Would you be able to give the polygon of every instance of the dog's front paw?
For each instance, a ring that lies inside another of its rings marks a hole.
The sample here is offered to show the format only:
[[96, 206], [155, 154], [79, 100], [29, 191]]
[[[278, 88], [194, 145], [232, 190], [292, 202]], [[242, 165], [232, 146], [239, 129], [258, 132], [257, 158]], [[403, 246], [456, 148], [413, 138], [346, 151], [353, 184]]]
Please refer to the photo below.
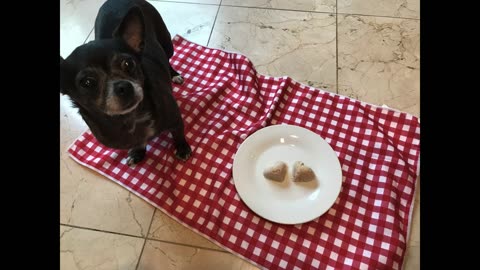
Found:
[[192, 150], [188, 144], [184, 145], [180, 146], [182, 147], [177, 147], [177, 149], [175, 155], [177, 158], [183, 161], [184, 161], [188, 160], [191, 155]]
[[144, 159], [146, 151], [145, 148], [138, 148], [134, 149], [131, 149], [128, 153], [127, 163], [130, 167], [131, 166], [140, 162]]
[[172, 80], [174, 83], [179, 84], [180, 84], [180, 85], [184, 83], [184, 80], [182, 76], [181, 75], [177, 75], [173, 77]]

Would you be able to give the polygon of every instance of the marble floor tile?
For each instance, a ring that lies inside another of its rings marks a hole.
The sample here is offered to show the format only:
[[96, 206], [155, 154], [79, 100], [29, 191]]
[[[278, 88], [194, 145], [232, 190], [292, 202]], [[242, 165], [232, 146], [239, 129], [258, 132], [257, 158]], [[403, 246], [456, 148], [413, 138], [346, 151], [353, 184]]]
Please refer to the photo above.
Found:
[[141, 236], [146, 236], [153, 215], [154, 207], [114, 182], [99, 174], [79, 164], [68, 156], [67, 149], [70, 145], [87, 127], [75, 109], [71, 108], [71, 104], [66, 96], [60, 96], [60, 212], [60, 223], [134, 235]]
[[404, 265], [403, 269], [406, 270], [419, 270], [420, 268], [420, 246], [411, 246], [407, 248], [407, 251], [406, 256], [404, 261]]
[[213, 249], [223, 250], [223, 249], [199, 234], [179, 223], [172, 218], [165, 214], [160, 210], [156, 210], [153, 219], [152, 224], [148, 236], [149, 238], [156, 239], [169, 242], [179, 243], [192, 246], [208, 248]]
[[383, 16], [405, 18], [420, 18], [420, 0], [338, 0], [337, 3], [338, 7], [337, 8], [339, 13]]
[[157, 241], [147, 240], [139, 265], [138, 270], [209, 270], [253, 270], [258, 268], [234, 255], [225, 252], [208, 250], [172, 244]]
[[82, 44], [94, 27], [94, 22], [99, 8], [106, 0], [60, 0], [60, 55], [65, 58], [78, 46]]
[[420, 72], [420, 36], [419, 21], [413, 20], [347, 15], [338, 15], [338, 93], [367, 102], [379, 105], [385, 104], [390, 107], [419, 116]]
[[297, 81], [336, 93], [336, 70], [335, 15], [329, 14], [248, 8], [228, 7], [221, 6], [208, 47], [214, 47], [242, 53], [252, 61], [259, 73], [271, 76], [282, 76], [287, 75]]
[[215, 5], [208, 5], [192, 4], [178, 3], [154, 1], [149, 1], [160, 13], [172, 37], [178, 34], [191, 41], [202, 45], [206, 45], [212, 29], [217, 11], [219, 7]]
[[411, 227], [409, 240], [408, 242], [408, 246], [419, 246], [420, 244], [420, 201], [415, 201], [414, 204], [414, 209], [412, 215]]
[[141, 238], [132, 237], [115, 234], [81, 229], [64, 226], [60, 226], [60, 269], [65, 270], [135, 270], [145, 240]]
[[415, 200], [416, 202], [420, 202], [420, 195], [421, 193], [420, 188], [421, 184], [420, 181], [420, 177], [419, 175], [417, 182], [416, 190], [415, 195]]
[[328, 12], [335, 12], [336, 6], [336, 0], [311, 0], [307, 1], [303, 0], [223, 0], [220, 4], [225, 5], [242, 6], [253, 7], [270, 8], [277, 9], [300, 10], [305, 11]]

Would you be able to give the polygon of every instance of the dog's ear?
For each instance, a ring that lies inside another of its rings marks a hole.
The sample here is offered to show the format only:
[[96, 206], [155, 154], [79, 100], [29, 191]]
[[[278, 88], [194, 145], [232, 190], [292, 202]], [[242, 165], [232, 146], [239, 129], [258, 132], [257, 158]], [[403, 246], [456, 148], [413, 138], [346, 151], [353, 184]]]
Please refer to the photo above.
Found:
[[143, 16], [141, 11], [138, 7], [134, 7], [129, 10], [127, 14], [123, 20], [114, 32], [112, 37], [121, 37], [134, 51], [139, 52], [143, 51], [144, 42], [144, 38], [145, 28]]
[[66, 94], [66, 79], [67, 73], [66, 62], [62, 56], [60, 56], [60, 93], [62, 94]]

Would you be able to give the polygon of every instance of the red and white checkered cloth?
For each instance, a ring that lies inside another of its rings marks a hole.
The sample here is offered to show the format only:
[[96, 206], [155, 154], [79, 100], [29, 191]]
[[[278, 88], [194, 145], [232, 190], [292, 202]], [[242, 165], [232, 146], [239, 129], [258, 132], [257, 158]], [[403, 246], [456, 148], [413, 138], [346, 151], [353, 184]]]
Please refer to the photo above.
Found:
[[[131, 191], [189, 228], [213, 241], [224, 248], [265, 269], [401, 269], [405, 253], [418, 172], [420, 127], [418, 118], [408, 114], [376, 106], [300, 84], [287, 77], [268, 77], [258, 74], [249, 60], [245, 56], [197, 45], [178, 36], [174, 38], [175, 54], [170, 63], [186, 78], [183, 86], [174, 85], [174, 93], [184, 118], [187, 139], [193, 150], [193, 156], [185, 163], [174, 158], [171, 134], [164, 133], [149, 143], [145, 161], [133, 168], [126, 165], [126, 152], [103, 147], [88, 130], [74, 142], [68, 151], [76, 161], [102, 174]], [[299, 225], [282, 225], [270, 222], [256, 215], [239, 198], [232, 179], [232, 166], [234, 155], [239, 146], [249, 135], [265, 126], [284, 123], [304, 127], [320, 135], [332, 146], [339, 158], [343, 172], [343, 183], [339, 197], [328, 212], [313, 221]]]

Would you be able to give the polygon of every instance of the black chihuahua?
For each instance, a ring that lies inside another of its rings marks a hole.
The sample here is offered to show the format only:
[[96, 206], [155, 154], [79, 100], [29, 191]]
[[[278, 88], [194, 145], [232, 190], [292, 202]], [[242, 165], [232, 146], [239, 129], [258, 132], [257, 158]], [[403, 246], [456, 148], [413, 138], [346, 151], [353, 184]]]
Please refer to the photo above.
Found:
[[75, 106], [97, 140], [104, 145], [111, 148], [129, 150], [127, 163], [131, 165], [142, 161], [145, 155], [147, 143], [162, 131], [171, 131], [176, 149], [176, 157], [182, 160], [187, 160], [191, 153], [191, 149], [185, 138], [183, 121], [177, 104], [172, 94], [172, 82], [179, 84], [183, 83], [183, 78], [171, 67], [169, 60], [174, 51], [170, 35], [160, 15], [152, 5], [143, 0], [107, 0], [101, 7], [95, 20], [95, 40], [78, 47], [64, 60], [60, 55], [60, 92], [69, 96]]

